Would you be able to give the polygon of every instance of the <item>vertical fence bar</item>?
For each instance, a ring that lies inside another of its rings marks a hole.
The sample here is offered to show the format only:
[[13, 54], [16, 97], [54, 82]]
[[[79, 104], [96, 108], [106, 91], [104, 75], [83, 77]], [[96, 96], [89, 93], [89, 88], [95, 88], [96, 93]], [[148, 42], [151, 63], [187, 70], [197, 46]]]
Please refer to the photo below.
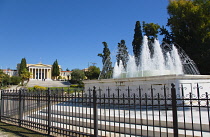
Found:
[[1, 90], [1, 97], [0, 95], [1, 99], [0, 97], [1, 102], [0, 107], [0, 121], [2, 121], [2, 117], [4, 112], [4, 101], [2, 97], [3, 95], [2, 96], [3, 90]]
[[171, 88], [172, 102], [172, 106], [173, 120], [173, 125], [174, 137], [178, 137], [178, 126], [177, 111], [177, 107], [176, 103], [177, 105], [176, 98], [176, 91], [175, 86], [172, 82], [171, 87], [173, 88]]
[[199, 88], [200, 88], [198, 82], [197, 85], [197, 95], [198, 103], [199, 115], [200, 125], [201, 137], [203, 136], [202, 130], [203, 132], [202, 127], [202, 117], [201, 114], [202, 116], [201, 111], [201, 103], [200, 105], [201, 101], [201, 100]]
[[46, 96], [47, 94], [46, 98], [48, 102], [48, 135], [50, 135], [51, 121], [51, 103], [50, 99], [51, 101], [50, 90], [48, 87], [47, 93]]
[[23, 111], [22, 107], [23, 108], [22, 104], [22, 100], [21, 95], [22, 90], [19, 90], [19, 115], [18, 122], [18, 126], [21, 126], [22, 118], [22, 109]]
[[96, 92], [96, 88], [94, 85], [93, 90], [93, 104], [94, 110], [93, 108], [94, 113], [93, 111], [94, 115], [94, 137], [98, 137], [98, 120], [97, 107], [97, 97]]

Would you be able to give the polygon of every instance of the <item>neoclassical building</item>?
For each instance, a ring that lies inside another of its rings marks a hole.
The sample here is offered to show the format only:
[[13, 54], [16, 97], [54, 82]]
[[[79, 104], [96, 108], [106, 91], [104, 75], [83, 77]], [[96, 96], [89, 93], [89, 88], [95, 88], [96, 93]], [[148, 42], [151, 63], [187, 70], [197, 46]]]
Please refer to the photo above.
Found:
[[[52, 65], [42, 64], [43, 63], [39, 63], [37, 64], [28, 64], [26, 65], [28, 69], [29, 73], [30, 71], [32, 75], [31, 76], [30, 80], [50, 80], [55, 79], [52, 76]], [[61, 67], [59, 64], [60, 76], [61, 77], [60, 80], [70, 80], [71, 78], [71, 72], [73, 71], [62, 71]], [[19, 70], [19, 68], [20, 64], [17, 64], [17, 70]]]
[[[29, 73], [30, 71], [32, 75], [31, 76], [31, 80], [35, 79], [38, 80], [46, 80], [50, 79], [51, 81], [52, 77], [52, 65], [48, 65], [40, 63], [38, 64], [27, 64], [28, 69]], [[60, 66], [59, 67], [61, 70]]]

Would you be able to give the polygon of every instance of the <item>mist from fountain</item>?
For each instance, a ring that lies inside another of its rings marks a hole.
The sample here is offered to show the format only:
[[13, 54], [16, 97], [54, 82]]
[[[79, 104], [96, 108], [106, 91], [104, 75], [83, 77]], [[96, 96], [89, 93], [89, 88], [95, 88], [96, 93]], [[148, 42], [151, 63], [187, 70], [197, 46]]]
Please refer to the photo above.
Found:
[[121, 78], [136, 77], [155, 76], [160, 75], [179, 74], [183, 74], [183, 68], [181, 60], [177, 50], [175, 46], [172, 46], [172, 50], [165, 53], [164, 53], [158, 40], [154, 40], [154, 43], [152, 44], [153, 54], [150, 51], [149, 45], [148, 44], [148, 40], [146, 36], [144, 36], [143, 41], [142, 47], [140, 55], [140, 65], [136, 67], [135, 57], [131, 55], [129, 55], [129, 59], [127, 63], [127, 68], [124, 69], [123, 65], [121, 60], [118, 66], [116, 62], [115, 64], [113, 72], [113, 78]]

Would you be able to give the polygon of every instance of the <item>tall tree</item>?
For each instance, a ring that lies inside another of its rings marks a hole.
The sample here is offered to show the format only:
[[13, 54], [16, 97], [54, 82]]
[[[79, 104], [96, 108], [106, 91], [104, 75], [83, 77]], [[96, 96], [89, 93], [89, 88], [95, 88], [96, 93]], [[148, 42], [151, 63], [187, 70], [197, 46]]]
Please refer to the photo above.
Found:
[[107, 44], [106, 42], [102, 42], [102, 43], [104, 46], [103, 53], [99, 53], [98, 56], [101, 57], [102, 57], [103, 68], [101, 74], [101, 78], [111, 78], [113, 69], [110, 55], [111, 54]]
[[29, 81], [30, 76], [31, 78], [32, 73], [30, 72], [25, 68], [21, 71], [20, 78], [21, 76], [21, 82], [22, 84], [21, 85], [23, 86], [25, 80], [28, 80]]
[[18, 72], [19, 76], [20, 76], [23, 70], [26, 69], [27, 69], [27, 65], [26, 60], [25, 58], [22, 58], [21, 61]]
[[168, 43], [166, 44], [171, 44], [175, 41], [174, 40], [172, 32], [169, 32], [163, 25], [160, 29], [160, 35], [163, 35], [164, 36], [162, 40], [162, 41]]
[[5, 75], [5, 74], [1, 68], [0, 71], [0, 87], [3, 86], [3, 82]]
[[168, 23], [168, 25], [171, 29], [174, 36], [174, 41], [183, 48], [188, 55], [193, 59], [198, 66], [199, 70], [200, 70], [201, 74], [210, 74], [210, 37], [210, 1], [208, 0], [171, 0], [167, 8], [169, 16]]
[[148, 40], [151, 40], [149, 41], [154, 42], [154, 39], [156, 39], [158, 35], [157, 35], [159, 31], [160, 26], [157, 24], [151, 23], [147, 23], [143, 22], [143, 31], [148, 38]]
[[137, 67], [140, 63], [140, 55], [142, 42], [143, 38], [142, 33], [140, 22], [141, 21], [137, 21], [135, 25], [134, 33], [135, 32], [134, 34], [134, 38], [132, 43], [134, 56], [135, 56], [136, 63]]
[[119, 65], [121, 59], [124, 69], [126, 69], [128, 60], [128, 53], [126, 45], [124, 40], [121, 40], [120, 44], [119, 42], [118, 45], [118, 51], [116, 57], [116, 59], [119, 67]]
[[57, 78], [60, 74], [60, 70], [57, 59], [56, 60], [53, 64], [52, 67], [52, 75], [56, 80]]
[[100, 68], [95, 66], [90, 66], [89, 68], [88, 66], [88, 71], [85, 72], [86, 77], [89, 79], [98, 79], [100, 72]]

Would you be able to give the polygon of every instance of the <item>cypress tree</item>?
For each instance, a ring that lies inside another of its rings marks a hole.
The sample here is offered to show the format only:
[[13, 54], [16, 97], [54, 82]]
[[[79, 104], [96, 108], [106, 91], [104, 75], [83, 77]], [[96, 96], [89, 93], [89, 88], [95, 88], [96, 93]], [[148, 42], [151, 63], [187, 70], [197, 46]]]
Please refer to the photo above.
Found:
[[117, 63], [119, 67], [119, 65], [121, 59], [124, 69], [126, 69], [127, 65], [128, 57], [128, 53], [126, 45], [124, 40], [121, 40], [120, 44], [119, 42], [118, 45], [118, 51], [116, 57]]
[[19, 76], [21, 75], [23, 70], [26, 69], [27, 69], [27, 65], [26, 60], [25, 58], [22, 58], [21, 61], [18, 72]]
[[103, 68], [101, 74], [101, 78], [111, 78], [113, 69], [110, 55], [111, 54], [107, 44], [106, 42], [102, 42], [104, 46], [103, 53], [98, 54], [98, 56], [102, 57]]
[[143, 38], [142, 33], [141, 26], [139, 21], [137, 21], [135, 26], [134, 33], [135, 31], [134, 36], [134, 38], [132, 43], [133, 47], [133, 51], [135, 58], [137, 67], [140, 63], [140, 52]]
[[57, 59], [56, 60], [53, 64], [52, 67], [52, 76], [56, 78], [56, 77], [60, 75], [60, 72]]

